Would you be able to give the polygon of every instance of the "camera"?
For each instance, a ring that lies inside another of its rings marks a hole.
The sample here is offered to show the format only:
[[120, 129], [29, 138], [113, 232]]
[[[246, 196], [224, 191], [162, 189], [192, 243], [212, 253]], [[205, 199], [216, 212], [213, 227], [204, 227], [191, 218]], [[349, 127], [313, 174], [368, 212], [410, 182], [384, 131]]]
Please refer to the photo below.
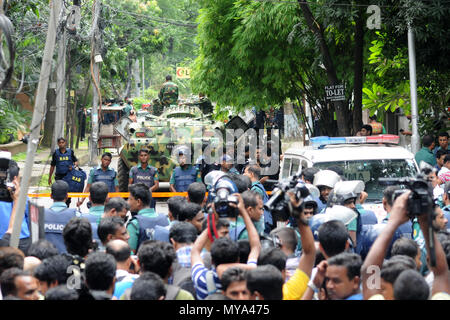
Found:
[[11, 172], [10, 168], [11, 164], [11, 153], [6, 151], [0, 151], [0, 201], [8, 202], [12, 202], [11, 194], [8, 188], [14, 190], [14, 186], [11, 181]]
[[[299, 217], [298, 212], [293, 210], [292, 209], [291, 201], [289, 196], [287, 192], [293, 192], [297, 201], [301, 200], [305, 198], [309, 195], [309, 190], [304, 182], [300, 178], [299, 176], [293, 176], [279, 182], [273, 189], [271, 198], [264, 205], [264, 209], [271, 211], [274, 221], [284, 221], [288, 220], [291, 216], [296, 219], [300, 218]], [[304, 211], [302, 210], [304, 205], [302, 201], [300, 211]]]
[[267, 249], [276, 248], [280, 249], [282, 246], [281, 240], [277, 234], [262, 234], [264, 235], [260, 235], [261, 247], [262, 250]]
[[425, 176], [419, 173], [416, 177], [394, 178], [379, 178], [380, 185], [390, 186], [393, 185], [403, 185], [407, 188], [394, 191], [393, 198], [393, 202], [402, 194], [406, 192], [407, 190], [411, 190], [411, 193], [408, 198], [407, 205], [408, 214], [410, 218], [426, 214], [431, 214], [433, 207], [433, 199], [431, 187], [428, 182]]
[[407, 201], [407, 207], [408, 215], [411, 219], [418, 216], [426, 215], [428, 219], [428, 230], [430, 235], [429, 240], [429, 254], [430, 264], [432, 267], [436, 266], [436, 256], [432, 224], [434, 205], [432, 193], [432, 188], [426, 177], [422, 172], [412, 178], [408, 177], [402, 178], [379, 178], [380, 185], [404, 185], [407, 189], [396, 190], [393, 195], [393, 202], [399, 196], [409, 189], [411, 192]]
[[236, 218], [238, 215], [238, 209], [229, 205], [234, 203], [237, 207], [238, 201], [237, 197], [232, 195], [234, 193], [239, 193], [236, 186], [229, 176], [224, 175], [219, 178], [214, 185], [210, 193], [211, 198], [214, 204], [215, 210], [220, 218]]

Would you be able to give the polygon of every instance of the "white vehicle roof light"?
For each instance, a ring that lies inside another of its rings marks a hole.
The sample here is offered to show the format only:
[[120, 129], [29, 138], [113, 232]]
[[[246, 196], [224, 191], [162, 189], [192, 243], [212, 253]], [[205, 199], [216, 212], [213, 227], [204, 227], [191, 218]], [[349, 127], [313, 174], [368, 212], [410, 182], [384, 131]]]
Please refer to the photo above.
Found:
[[400, 137], [396, 135], [386, 134], [381, 135], [367, 136], [361, 136], [339, 137], [332, 137], [324, 136], [314, 137], [310, 139], [313, 148], [323, 148], [328, 145], [339, 144], [368, 144], [373, 143], [394, 144], [398, 145]]

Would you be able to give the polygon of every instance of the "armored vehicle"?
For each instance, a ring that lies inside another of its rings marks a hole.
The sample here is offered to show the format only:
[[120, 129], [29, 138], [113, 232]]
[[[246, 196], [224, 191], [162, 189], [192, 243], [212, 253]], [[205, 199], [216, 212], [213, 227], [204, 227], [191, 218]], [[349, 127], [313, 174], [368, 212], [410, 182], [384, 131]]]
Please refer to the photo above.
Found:
[[245, 131], [248, 127], [245, 121], [238, 116], [228, 122], [226, 127], [224, 123], [214, 121], [209, 115], [205, 115], [195, 103], [187, 103], [165, 107], [159, 116], [149, 113], [138, 113], [136, 123], [124, 116], [114, 127], [124, 138], [124, 144], [119, 152], [120, 158], [118, 162], [118, 178], [120, 191], [124, 192], [128, 191], [129, 170], [138, 163], [138, 154], [140, 149], [145, 148], [150, 151], [149, 165], [156, 167], [159, 174], [160, 188], [166, 189], [169, 185], [170, 178], [174, 168], [177, 164], [177, 154], [181, 148], [191, 150], [191, 164], [196, 164], [195, 155], [200, 153], [207, 146], [215, 148], [222, 144], [222, 140], [218, 138], [217, 130], [222, 132], [227, 128], [241, 128]]

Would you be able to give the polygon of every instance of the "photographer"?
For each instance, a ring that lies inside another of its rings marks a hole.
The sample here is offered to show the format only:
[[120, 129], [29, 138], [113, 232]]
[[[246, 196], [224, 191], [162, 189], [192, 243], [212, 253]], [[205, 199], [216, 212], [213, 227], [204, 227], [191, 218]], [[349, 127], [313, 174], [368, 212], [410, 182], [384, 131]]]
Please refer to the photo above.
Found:
[[[10, 160], [8, 172], [13, 186], [8, 186], [4, 185], [5, 189], [0, 200], [0, 246], [9, 246], [11, 236], [13, 228], [20, 191], [20, 187], [19, 168], [14, 160]], [[19, 240], [19, 244], [18, 248], [26, 254], [31, 243], [29, 221], [29, 203], [27, 198], [24, 217], [22, 222]]]
[[[377, 267], [381, 269], [387, 250], [397, 228], [409, 220], [408, 209], [408, 201], [411, 191], [407, 191], [396, 199], [392, 208], [389, 219], [386, 226], [373, 244], [361, 268], [361, 273], [364, 299], [370, 299], [376, 295], [378, 299], [384, 299], [379, 295], [382, 293], [381, 286], [371, 286], [374, 271], [373, 266]], [[443, 293], [448, 296], [450, 289], [448, 274], [448, 267], [444, 251], [435, 234], [433, 234], [434, 247], [436, 260], [435, 266], [429, 266], [434, 274], [434, 280], [432, 290], [432, 296]], [[416, 218], [424, 237], [427, 253], [430, 254], [430, 238], [428, 222], [428, 212], [420, 215]], [[413, 287], [414, 283], [410, 283], [410, 292], [415, 292]], [[394, 286], [398, 288], [400, 284], [396, 281]], [[409, 285], [405, 283], [401, 283], [404, 287]], [[395, 288], [394, 289], [394, 297], [395, 295]]]
[[[244, 202], [240, 194], [236, 193], [232, 195], [238, 199], [238, 204], [230, 203], [230, 207], [238, 209], [239, 213], [242, 217], [246, 226], [248, 232], [250, 245], [250, 251], [247, 264], [238, 263], [239, 259], [239, 248], [236, 242], [226, 237], [216, 239], [211, 235], [210, 224], [200, 235], [195, 242], [191, 252], [191, 263], [192, 267], [191, 271], [192, 277], [196, 291], [197, 299], [201, 300], [205, 299], [208, 295], [212, 294], [221, 288], [220, 275], [228, 268], [234, 266], [238, 266], [242, 268], [255, 268], [256, 264], [261, 248], [261, 246], [258, 233], [248, 213], [245, 208]], [[212, 242], [211, 251], [212, 264], [216, 267], [211, 270], [206, 269], [200, 254], [202, 250], [207, 244]], [[207, 219], [213, 219], [213, 215], [217, 221], [218, 216], [213, 202], [212, 207], [212, 212]]]
[[[267, 193], [264, 187], [259, 180], [261, 176], [261, 167], [256, 164], [251, 164], [244, 168], [244, 175], [249, 177], [252, 183], [251, 189], [257, 192], [261, 195], [264, 205], [269, 199]], [[271, 212], [268, 210], [264, 210], [264, 218], [265, 232], [268, 233], [273, 229], [273, 220]]]
[[316, 252], [313, 234], [303, 211], [302, 203], [303, 199], [299, 199], [293, 192], [288, 191], [289, 199], [290, 197], [291, 210], [290, 214], [297, 222], [302, 248], [302, 253], [296, 271], [283, 286], [283, 300], [300, 300], [307, 289], [309, 279], [310, 279], [315, 260]]
[[[261, 196], [257, 191], [249, 190], [242, 193], [242, 198], [244, 202], [244, 206], [257, 230], [258, 234], [261, 235], [264, 233], [264, 221], [263, 216], [264, 212], [263, 205], [263, 201]], [[230, 226], [229, 235], [232, 240], [248, 239], [248, 232], [246, 226], [242, 217], [238, 216], [234, 218], [229, 218], [230, 222]]]

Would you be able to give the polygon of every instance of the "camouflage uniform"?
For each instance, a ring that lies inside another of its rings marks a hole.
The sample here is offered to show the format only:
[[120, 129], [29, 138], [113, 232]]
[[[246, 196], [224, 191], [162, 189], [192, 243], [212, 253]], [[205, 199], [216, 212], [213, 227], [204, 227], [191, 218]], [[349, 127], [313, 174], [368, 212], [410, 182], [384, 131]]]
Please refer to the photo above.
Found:
[[154, 99], [152, 102], [151, 108], [152, 114], [156, 116], [160, 116], [162, 114], [164, 106], [163, 108], [163, 106], [158, 99]]
[[178, 98], [178, 86], [174, 83], [170, 81], [168, 81], [164, 83], [163, 87], [162, 87], [158, 96], [160, 100], [162, 105], [168, 106], [173, 104], [177, 104]]

